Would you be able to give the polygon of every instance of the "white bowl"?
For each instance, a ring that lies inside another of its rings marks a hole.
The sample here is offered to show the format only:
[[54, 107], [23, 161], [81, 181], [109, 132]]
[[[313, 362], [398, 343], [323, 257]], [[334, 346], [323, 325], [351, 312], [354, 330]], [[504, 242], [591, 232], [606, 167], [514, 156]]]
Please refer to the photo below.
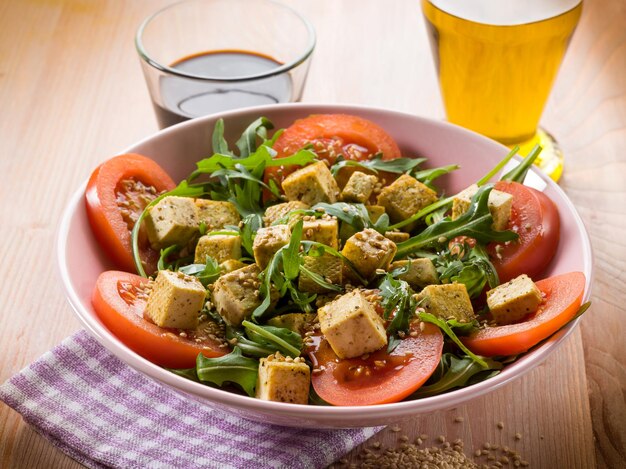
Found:
[[[85, 211], [83, 196], [84, 184], [75, 193], [65, 211], [58, 234], [57, 255], [62, 281], [69, 301], [81, 323], [98, 341], [115, 355], [141, 373], [200, 402], [246, 418], [281, 425], [316, 428], [382, 426], [417, 414], [450, 408], [494, 390], [519, 377], [544, 361], [575, 328], [577, 321], [564, 328], [549, 340], [506, 367], [497, 376], [477, 384], [440, 395], [417, 400], [363, 407], [310, 406], [264, 401], [209, 387], [187, 380], [149, 362], [121, 343], [100, 321], [91, 305], [92, 291], [99, 273], [113, 268], [92, 235]], [[493, 141], [454, 125], [387, 110], [344, 105], [287, 104], [244, 109], [192, 120], [161, 131], [122, 151], [139, 153], [153, 158], [176, 180], [184, 179], [195, 167], [195, 162], [210, 155], [212, 127], [219, 116], [225, 119], [227, 141], [233, 142], [250, 122], [260, 116], [266, 116], [279, 128], [286, 127], [298, 118], [321, 113], [342, 113], [358, 115], [376, 122], [395, 138], [405, 156], [421, 156], [429, 158], [429, 165], [460, 164], [462, 169], [437, 181], [450, 193], [460, 190], [479, 179], [507, 153], [508, 149]], [[582, 271], [587, 278], [584, 301], [589, 299], [592, 274], [592, 257], [589, 239], [583, 224], [573, 205], [561, 189], [547, 177], [532, 170], [533, 185], [543, 190], [559, 207], [561, 222], [561, 239], [555, 258], [545, 273], [545, 277], [572, 271]]]

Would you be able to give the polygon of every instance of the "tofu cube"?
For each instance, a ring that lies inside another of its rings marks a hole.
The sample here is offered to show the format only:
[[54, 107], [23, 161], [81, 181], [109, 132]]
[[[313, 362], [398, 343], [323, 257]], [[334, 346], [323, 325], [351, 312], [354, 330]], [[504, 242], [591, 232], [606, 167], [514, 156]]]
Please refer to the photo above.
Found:
[[439, 283], [438, 273], [432, 261], [427, 258], [420, 258], [416, 259], [395, 261], [389, 267], [389, 271], [400, 268], [408, 268], [407, 272], [398, 276], [398, 278], [405, 281], [415, 290], [419, 290], [426, 286]]
[[291, 236], [291, 231], [288, 225], [277, 225], [269, 227], [260, 228], [257, 232], [253, 242], [253, 252], [255, 261], [261, 269], [265, 269], [276, 252], [282, 247], [289, 243]]
[[155, 324], [161, 327], [184, 329], [192, 329], [198, 327], [198, 319], [205, 302], [206, 290], [197, 278], [178, 272], [164, 270], [159, 271], [149, 294], [146, 306], [145, 313]]
[[318, 309], [318, 315], [321, 331], [335, 353], [340, 359], [358, 357], [378, 350], [387, 345], [387, 336], [382, 318], [377, 314], [375, 308], [360, 290], [355, 290], [342, 296]]
[[367, 205], [366, 208], [368, 212], [370, 219], [372, 223], [376, 223], [381, 216], [386, 213], [385, 209], [386, 208], [380, 205]]
[[285, 358], [278, 353], [275, 355], [271, 355], [266, 358], [260, 358], [256, 390], [256, 398], [266, 400], [298, 404], [308, 404], [310, 383], [310, 368], [301, 357], [293, 359], [289, 357]]
[[[303, 260], [303, 267], [323, 277], [326, 281], [335, 285], [341, 285], [342, 279], [343, 262], [340, 258], [327, 254], [317, 257], [309, 256], [305, 256]], [[329, 290], [318, 284], [305, 272], [301, 272], [298, 281], [298, 287], [301, 291], [313, 293], [327, 293]]]
[[369, 228], [355, 234], [346, 241], [341, 253], [351, 261], [357, 271], [365, 278], [369, 278], [375, 273], [376, 269], [386, 269], [389, 265], [396, 253], [397, 249], [396, 244], [376, 231]]
[[[266, 227], [271, 225], [275, 222], [279, 220], [287, 215], [291, 212], [295, 210], [305, 210], [309, 208], [309, 205], [297, 200], [288, 202], [276, 204], [267, 208], [264, 214], [263, 220]], [[294, 216], [295, 220], [301, 218], [301, 216]], [[282, 224], [288, 224], [287, 222]]]
[[535, 312], [542, 300], [542, 296], [541, 292], [535, 284], [527, 275], [523, 274], [487, 292], [487, 303], [493, 317], [498, 325], [510, 324], [522, 319], [529, 314]]
[[464, 284], [456, 283], [451, 284], [431, 285], [424, 288], [417, 296], [417, 300], [422, 302], [418, 303], [425, 311], [445, 320], [451, 319], [455, 319], [461, 322], [471, 322], [475, 317], [472, 305], [466, 288]]
[[[492, 189], [489, 195], [488, 202], [488, 207], [493, 219], [492, 227], [495, 230], [501, 231], [506, 229], [510, 218], [513, 196], [504, 192]], [[471, 204], [471, 199], [479, 189], [478, 185], [473, 184], [455, 196], [453, 200], [452, 215], [453, 220], [458, 218], [468, 210]]]
[[404, 241], [408, 240], [410, 238], [410, 234], [405, 232], [399, 231], [387, 231], [384, 236], [392, 241], [397, 244]]
[[[392, 223], [397, 223], [408, 218], [423, 208], [437, 201], [437, 193], [411, 176], [404, 174], [390, 185], [382, 189], [377, 198], [377, 203], [384, 207]], [[413, 222], [410, 226], [405, 227], [408, 232], [416, 225]]]
[[312, 241], [318, 242], [338, 250], [339, 242], [339, 225], [337, 219], [326, 215], [325, 218], [323, 218], [304, 220], [303, 225], [302, 239]]
[[239, 259], [242, 257], [241, 244], [241, 237], [236, 234], [234, 235], [206, 235], [201, 237], [196, 245], [194, 262], [197, 264], [204, 264], [206, 261], [206, 256], [213, 258], [219, 263], [225, 262], [226, 260]]
[[206, 224], [207, 232], [221, 229], [228, 225], [238, 225], [241, 219], [241, 217], [235, 205], [227, 201], [216, 201], [204, 199], [195, 199], [198, 222]]
[[271, 318], [267, 322], [268, 325], [276, 327], [285, 328], [303, 335], [310, 329], [316, 318], [316, 314], [306, 313], [288, 313]]
[[309, 165], [294, 172], [287, 177], [282, 183], [282, 187], [285, 193], [286, 198], [290, 201], [300, 201], [312, 206], [320, 202], [336, 203], [339, 193], [339, 189], [337, 183], [325, 163], [320, 161]]
[[368, 201], [379, 179], [374, 175], [370, 175], [356, 170], [351, 176], [341, 192], [341, 199], [346, 202], [363, 203]]
[[[262, 303], [263, 299], [260, 294], [259, 290], [260, 286], [260, 281], [258, 277], [261, 271], [255, 263], [222, 275], [213, 285], [212, 299], [217, 311], [227, 324], [234, 326], [239, 326], [243, 320], [249, 318], [254, 310]], [[272, 290], [270, 295], [272, 303], [272, 307], [276, 304], [279, 295], [277, 291]]]
[[148, 238], [152, 247], [157, 250], [176, 244], [183, 248], [198, 232], [198, 228], [199, 224], [193, 199], [185, 197], [171, 196], [164, 198], [149, 210], [145, 218], [145, 225]]
[[229, 259], [219, 264], [222, 273], [228, 273], [241, 268], [245, 267], [246, 264], [237, 259]]

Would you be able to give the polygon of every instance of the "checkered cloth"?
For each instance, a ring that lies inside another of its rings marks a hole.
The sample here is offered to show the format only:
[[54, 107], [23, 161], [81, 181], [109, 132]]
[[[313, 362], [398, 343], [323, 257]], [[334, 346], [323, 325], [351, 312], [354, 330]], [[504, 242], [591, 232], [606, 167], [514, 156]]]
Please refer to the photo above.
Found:
[[68, 339], [0, 386], [0, 399], [20, 413], [27, 422], [70, 457], [92, 468], [323, 468], [377, 432], [375, 428], [340, 430], [312, 430], [282, 427], [245, 420], [187, 399], [133, 370], [111, 354], [85, 332], [81, 331]]

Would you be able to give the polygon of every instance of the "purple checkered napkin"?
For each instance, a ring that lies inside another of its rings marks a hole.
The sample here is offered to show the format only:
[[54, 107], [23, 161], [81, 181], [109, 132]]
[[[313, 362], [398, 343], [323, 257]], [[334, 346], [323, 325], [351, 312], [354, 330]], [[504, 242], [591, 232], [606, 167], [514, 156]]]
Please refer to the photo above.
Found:
[[91, 468], [321, 468], [331, 463], [374, 434], [378, 429], [373, 428], [342, 430], [310, 430], [277, 426], [249, 421], [205, 406], [181, 396], [133, 370], [111, 354], [86, 332], [81, 330], [0, 386], [0, 399], [20, 413], [26, 421], [70, 457]]

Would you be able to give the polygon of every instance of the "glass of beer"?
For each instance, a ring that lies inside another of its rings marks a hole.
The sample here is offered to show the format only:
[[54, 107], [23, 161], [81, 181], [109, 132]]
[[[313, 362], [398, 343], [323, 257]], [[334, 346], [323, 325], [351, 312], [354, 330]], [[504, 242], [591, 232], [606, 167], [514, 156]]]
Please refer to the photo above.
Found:
[[525, 154], [538, 142], [544, 149], [535, 163], [556, 181], [560, 178], [563, 168], [563, 156], [555, 140], [544, 130], [539, 127], [539, 121], [558, 70], [582, 11], [582, 0], [421, 0], [439, 79], [442, 96], [448, 120], [501, 142], [509, 146], [520, 145], [520, 154]]

